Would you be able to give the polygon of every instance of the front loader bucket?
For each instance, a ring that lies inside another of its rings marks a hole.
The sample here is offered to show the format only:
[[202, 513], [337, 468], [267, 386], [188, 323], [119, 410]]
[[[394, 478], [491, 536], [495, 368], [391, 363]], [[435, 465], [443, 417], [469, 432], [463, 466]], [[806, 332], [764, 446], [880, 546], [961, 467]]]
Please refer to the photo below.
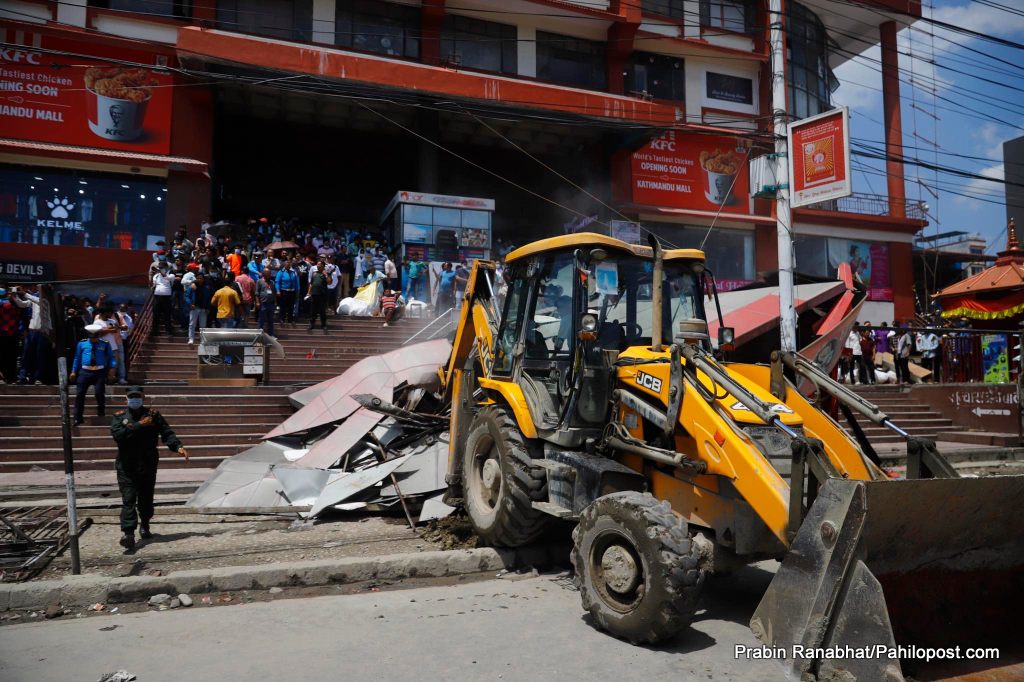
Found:
[[[984, 679], [1022, 679], [1024, 673], [1024, 475], [1007, 477], [862, 481], [830, 479], [822, 487], [750, 623], [753, 633], [784, 662], [792, 678], [872, 682], [903, 680], [905, 675], [919, 680], [944, 679], [967, 672], [990, 671]], [[999, 647], [999, 657], [993, 660], [962, 660], [968, 647]], [[942, 649], [927, 662], [928, 649]]]

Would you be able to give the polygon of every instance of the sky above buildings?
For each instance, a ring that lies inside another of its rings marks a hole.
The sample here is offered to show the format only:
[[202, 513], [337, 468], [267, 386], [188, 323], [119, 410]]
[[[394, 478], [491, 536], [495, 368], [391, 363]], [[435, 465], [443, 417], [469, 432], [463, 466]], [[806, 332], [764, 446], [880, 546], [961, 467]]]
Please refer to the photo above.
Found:
[[[898, 33], [905, 156], [950, 170], [956, 169], [996, 180], [1003, 180], [1002, 142], [1024, 135], [1024, 51], [965, 35], [922, 20]], [[998, 182], [960, 177], [952, 173], [906, 165], [907, 197], [927, 203], [930, 222], [925, 235], [956, 230], [979, 233], [990, 243], [990, 253], [1006, 247], [1004, 186]], [[835, 73], [841, 84], [833, 97], [835, 104], [850, 106], [854, 151], [881, 148], [884, 134], [879, 47], [874, 45], [839, 67]], [[966, 0], [924, 0], [924, 17], [1019, 43], [1024, 42], [1024, 0]], [[885, 161], [854, 157], [854, 191], [886, 195]], [[843, 12], [842, 2], [829, 2], [836, 12]], [[1024, 224], [1024, 208], [1020, 208], [1017, 224]], [[865, 37], [877, 42], [877, 36]]]

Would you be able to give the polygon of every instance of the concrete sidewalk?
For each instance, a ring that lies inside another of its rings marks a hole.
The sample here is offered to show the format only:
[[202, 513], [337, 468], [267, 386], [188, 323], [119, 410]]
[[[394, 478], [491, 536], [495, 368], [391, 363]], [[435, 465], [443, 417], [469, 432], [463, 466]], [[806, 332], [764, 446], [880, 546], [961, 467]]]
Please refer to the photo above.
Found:
[[0, 584], [0, 610], [39, 610], [57, 607], [68, 609], [87, 607], [96, 603], [112, 605], [144, 601], [157, 593], [198, 595], [246, 590], [265, 590], [276, 587], [338, 585], [371, 581], [397, 581], [410, 578], [437, 578], [497, 571], [514, 566], [517, 560], [517, 552], [480, 548], [469, 550], [434, 551], [410, 554], [388, 554], [379, 556], [283, 562], [259, 566], [235, 566], [177, 571], [157, 576], [140, 575], [113, 577], [93, 574], [15, 584]]

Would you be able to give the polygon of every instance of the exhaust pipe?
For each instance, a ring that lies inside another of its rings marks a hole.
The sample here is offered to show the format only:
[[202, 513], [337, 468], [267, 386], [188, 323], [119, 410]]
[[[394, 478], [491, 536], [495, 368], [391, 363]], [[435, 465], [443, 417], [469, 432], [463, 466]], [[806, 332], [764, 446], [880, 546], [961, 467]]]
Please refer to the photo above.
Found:
[[663, 286], [664, 275], [663, 252], [658, 238], [650, 233], [648, 239], [654, 254], [654, 261], [652, 279], [652, 341], [651, 350], [656, 353], [662, 351], [664, 345], [663, 322]]

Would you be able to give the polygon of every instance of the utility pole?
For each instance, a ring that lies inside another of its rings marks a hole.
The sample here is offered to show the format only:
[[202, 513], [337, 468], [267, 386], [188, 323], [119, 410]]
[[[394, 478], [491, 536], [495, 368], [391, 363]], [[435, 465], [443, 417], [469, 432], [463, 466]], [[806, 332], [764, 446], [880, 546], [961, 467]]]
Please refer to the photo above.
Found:
[[58, 369], [63, 449], [65, 469], [69, 542], [69, 549], [73, 575], [79, 575], [81, 571], [79, 544], [76, 492], [74, 476], [74, 466], [69, 405], [69, 396], [67, 359], [61, 354], [57, 359]]
[[788, 124], [785, 61], [785, 25], [782, 0], [770, 0], [769, 7], [772, 84], [772, 111], [774, 122], [775, 145], [776, 195], [777, 204], [776, 209], [781, 350], [793, 352], [797, 351], [796, 330], [797, 325], [794, 290], [794, 263], [792, 237], [792, 216], [790, 202], [790, 182], [788, 164], [787, 131]]

